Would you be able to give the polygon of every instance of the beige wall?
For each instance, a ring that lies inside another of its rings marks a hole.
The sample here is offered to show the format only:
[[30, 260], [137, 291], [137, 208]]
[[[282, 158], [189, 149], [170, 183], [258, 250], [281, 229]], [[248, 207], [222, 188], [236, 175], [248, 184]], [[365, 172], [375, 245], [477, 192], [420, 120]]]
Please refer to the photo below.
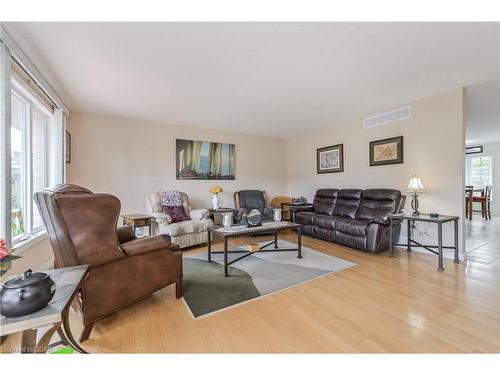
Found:
[[20, 253], [21, 258], [15, 260], [11, 262], [11, 267], [3, 277], [8, 278], [23, 273], [26, 269], [38, 270], [52, 266], [53, 256], [52, 248], [48, 238], [45, 237]]
[[[84, 113], [72, 112], [69, 123], [69, 127], [72, 134], [72, 162], [68, 166], [67, 181], [87, 187], [95, 192], [109, 192], [119, 197], [122, 203], [122, 213], [145, 212], [145, 199], [147, 194], [154, 191], [169, 190], [180, 190], [187, 193], [193, 207], [211, 207], [211, 196], [207, 189], [214, 184], [220, 184], [225, 190], [221, 196], [222, 206], [234, 206], [232, 192], [242, 189], [257, 189], [266, 190], [270, 197], [284, 194], [286, 190], [286, 142], [281, 139], [248, 135], [234, 132], [226, 132], [148, 122], [137, 120], [128, 120]], [[175, 159], [175, 138], [234, 143], [236, 146], [236, 181], [214, 181], [176, 180]]]
[[[350, 123], [334, 124], [328, 128], [312, 131], [306, 135], [288, 139], [287, 144], [287, 191], [290, 196], [303, 195], [312, 199], [317, 188], [394, 188], [405, 191], [410, 177], [416, 174], [421, 178], [427, 191], [420, 196], [421, 212], [435, 212], [463, 216], [464, 136], [463, 111], [463, 92], [461, 88], [410, 103], [412, 108], [412, 115], [410, 119], [366, 130], [362, 126], [362, 118], [355, 119]], [[369, 141], [404, 135], [404, 164], [369, 167]], [[344, 143], [344, 173], [316, 174], [316, 148]], [[450, 241], [451, 227], [448, 223], [445, 227], [445, 238]], [[429, 242], [431, 238], [423, 235], [424, 241]], [[410, 208], [409, 200], [406, 207]], [[427, 231], [432, 234], [430, 227]]]

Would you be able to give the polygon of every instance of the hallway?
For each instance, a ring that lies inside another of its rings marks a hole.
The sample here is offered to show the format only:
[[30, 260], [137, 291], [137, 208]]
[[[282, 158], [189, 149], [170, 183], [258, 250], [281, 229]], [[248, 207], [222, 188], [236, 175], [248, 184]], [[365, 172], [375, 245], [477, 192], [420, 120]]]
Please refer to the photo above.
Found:
[[467, 220], [465, 224], [465, 241], [467, 259], [468, 261], [488, 265], [500, 266], [500, 216], [492, 216], [492, 220], [485, 220], [481, 218], [481, 216], [476, 214], [471, 221]]

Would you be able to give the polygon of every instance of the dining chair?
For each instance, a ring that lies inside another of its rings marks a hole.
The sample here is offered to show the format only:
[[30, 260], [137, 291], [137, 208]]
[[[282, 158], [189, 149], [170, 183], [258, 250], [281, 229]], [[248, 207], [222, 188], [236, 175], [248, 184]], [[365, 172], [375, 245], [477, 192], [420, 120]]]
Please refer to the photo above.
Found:
[[468, 185], [466, 186], [465, 187], [465, 217], [470, 220], [472, 220], [472, 216], [473, 196], [474, 186]]
[[483, 218], [487, 220], [490, 219], [491, 221], [491, 215], [490, 204], [492, 187], [491, 185], [487, 185], [484, 190], [485, 191], [481, 192], [481, 196], [472, 196], [472, 201], [471, 206], [473, 202], [477, 202], [481, 204], [481, 213]]

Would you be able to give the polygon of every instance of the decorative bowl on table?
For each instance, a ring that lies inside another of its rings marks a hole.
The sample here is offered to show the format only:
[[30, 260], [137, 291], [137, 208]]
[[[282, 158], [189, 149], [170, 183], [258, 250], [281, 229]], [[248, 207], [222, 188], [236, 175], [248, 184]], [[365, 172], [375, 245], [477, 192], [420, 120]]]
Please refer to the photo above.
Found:
[[53, 297], [56, 289], [54, 282], [47, 273], [39, 272], [33, 273], [30, 268], [21, 275], [6, 282], [2, 286], [0, 292], [0, 310], [2, 315], [9, 318], [24, 316], [35, 312], [47, 306]]
[[250, 227], [254, 227], [261, 226], [262, 216], [259, 210], [255, 209], [252, 209], [246, 216], [247, 226]]

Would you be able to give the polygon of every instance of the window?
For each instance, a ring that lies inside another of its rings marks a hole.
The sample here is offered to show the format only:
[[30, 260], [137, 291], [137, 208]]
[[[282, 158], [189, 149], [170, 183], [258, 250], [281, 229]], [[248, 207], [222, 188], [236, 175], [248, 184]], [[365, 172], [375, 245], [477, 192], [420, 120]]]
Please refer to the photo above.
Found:
[[492, 185], [492, 158], [489, 156], [474, 156], [467, 159], [466, 178], [466, 185], [471, 185], [478, 188], [484, 187], [487, 185]]
[[47, 130], [52, 117], [51, 113], [32, 96], [13, 80], [13, 85], [11, 101], [11, 199], [12, 206], [11, 213], [11, 234], [13, 243], [26, 239], [43, 229], [41, 218], [33, 198], [33, 193], [40, 190], [48, 185], [47, 168]]

